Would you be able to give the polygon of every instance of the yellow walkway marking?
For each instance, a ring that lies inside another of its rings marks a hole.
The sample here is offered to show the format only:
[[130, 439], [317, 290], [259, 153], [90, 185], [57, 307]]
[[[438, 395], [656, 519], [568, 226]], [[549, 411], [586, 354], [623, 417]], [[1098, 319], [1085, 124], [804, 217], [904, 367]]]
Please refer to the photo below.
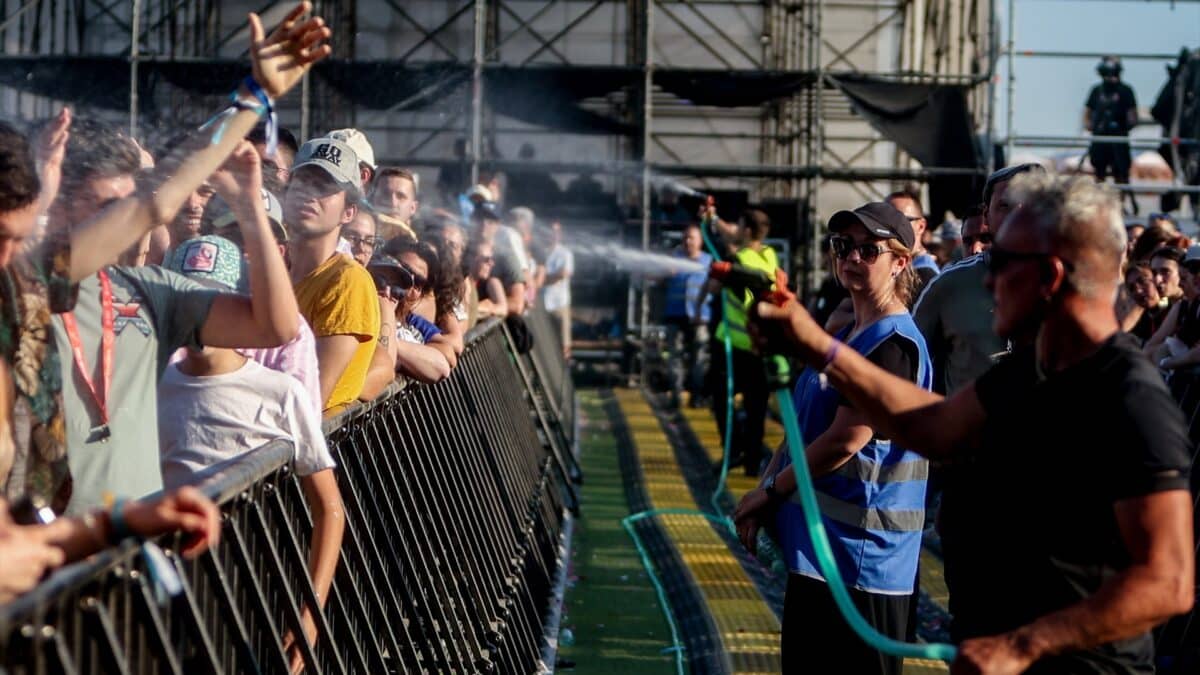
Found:
[[[718, 428], [711, 410], [681, 406], [680, 410], [692, 431], [714, 465], [722, 461], [723, 446]], [[741, 466], [730, 466], [726, 486], [735, 504], [747, 492], [757, 487], [759, 479], [745, 476]], [[784, 434], [782, 426], [769, 418], [765, 424], [764, 444], [767, 448], [775, 449], [783, 442]]]
[[[734, 556], [706, 519], [698, 515], [666, 515], [657, 518], [686, 566], [693, 582], [700, 591], [717, 628], [723, 651], [730, 672], [748, 675], [780, 672], [780, 623]], [[696, 504], [686, 484], [670, 443], [660, 427], [656, 416], [638, 391], [621, 389], [613, 391], [629, 429], [643, 474], [645, 490], [652, 507], [695, 509]]]
[[[723, 448], [719, 432], [711, 410], [681, 406], [680, 411], [711, 461], [716, 463], [721, 461]], [[948, 606], [948, 595], [941, 561], [927, 551], [921, 550], [920, 585], [932, 599], [943, 607]], [[727, 481], [727, 488], [736, 504], [745, 493], [757, 487], [759, 479], [746, 477], [740, 467], [731, 467]], [[922, 675], [948, 672], [948, 666], [944, 662], [922, 659], [905, 659], [904, 675]], [[785, 439], [783, 426], [768, 417], [765, 424], [764, 445], [770, 449], [777, 449]]]

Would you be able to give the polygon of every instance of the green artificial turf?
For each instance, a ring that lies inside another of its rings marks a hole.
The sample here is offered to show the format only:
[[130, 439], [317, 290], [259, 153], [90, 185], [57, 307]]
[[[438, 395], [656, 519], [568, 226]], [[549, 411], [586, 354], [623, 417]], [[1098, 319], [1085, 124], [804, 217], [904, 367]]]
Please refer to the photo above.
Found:
[[[621, 519], [629, 514], [614, 438], [598, 391], [582, 390], [578, 393], [581, 414], [580, 443], [581, 462], [585, 477], [581, 497], [582, 516], [576, 521], [572, 557], [571, 584], [566, 594], [562, 626], [573, 633], [573, 644], [567, 646], [560, 631], [560, 672], [632, 675], [675, 673], [670, 632], [651, 583], [641, 564], [633, 543], [620, 525]], [[565, 661], [574, 662], [574, 667], [566, 667]]]

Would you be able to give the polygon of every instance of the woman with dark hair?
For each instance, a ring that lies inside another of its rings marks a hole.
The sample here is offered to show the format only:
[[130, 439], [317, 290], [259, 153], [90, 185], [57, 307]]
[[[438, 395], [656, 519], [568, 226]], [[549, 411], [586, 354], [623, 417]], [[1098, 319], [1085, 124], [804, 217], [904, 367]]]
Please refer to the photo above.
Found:
[[464, 337], [467, 330], [468, 313], [463, 299], [466, 282], [461, 270], [461, 260], [465, 244], [461, 228], [451, 224], [445, 224], [426, 239], [434, 246], [440, 260], [439, 283], [433, 290], [435, 301], [435, 321], [454, 349], [456, 357], [462, 354], [465, 344]]
[[[854, 601], [868, 622], [883, 634], [903, 641], [908, 634], [923, 524], [927, 460], [879, 435], [861, 411], [826, 382], [820, 370], [806, 367], [795, 384], [795, 413], [802, 427], [807, 459], [838, 569]], [[911, 264], [916, 235], [905, 216], [887, 203], [871, 203], [852, 211], [839, 211], [829, 222], [836, 275], [851, 296], [854, 321], [839, 331], [840, 345], [854, 349], [888, 372], [929, 389], [932, 384], [932, 365], [924, 340], [907, 309], [918, 280]], [[740, 540], [753, 552], [759, 527], [773, 524], [790, 572], [785, 598], [782, 641], [783, 673], [842, 672], [858, 675], [901, 675], [902, 659], [881, 654], [861, 641], [839, 613], [808, 537], [802, 506], [789, 497], [796, 490], [796, 477], [786, 447], [775, 454], [759, 488], [744, 495], [734, 515]]]

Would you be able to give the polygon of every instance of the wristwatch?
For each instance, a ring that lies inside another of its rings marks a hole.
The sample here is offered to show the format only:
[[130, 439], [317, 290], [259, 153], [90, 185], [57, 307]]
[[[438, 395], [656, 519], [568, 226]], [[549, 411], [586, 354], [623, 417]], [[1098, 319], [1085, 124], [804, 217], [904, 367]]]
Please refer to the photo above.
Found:
[[762, 487], [768, 498], [772, 502], [777, 502], [781, 497], [775, 487], [776, 479], [778, 474], [773, 474], [767, 478], [763, 484]]

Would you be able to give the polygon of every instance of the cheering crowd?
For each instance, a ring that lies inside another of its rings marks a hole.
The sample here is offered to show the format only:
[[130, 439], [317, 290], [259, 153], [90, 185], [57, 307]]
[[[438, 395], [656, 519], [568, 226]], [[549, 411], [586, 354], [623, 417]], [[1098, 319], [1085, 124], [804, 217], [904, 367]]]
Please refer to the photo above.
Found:
[[[328, 26], [302, 2], [268, 35], [255, 14], [249, 18], [251, 72], [210, 122], [153, 150], [104, 121], [73, 116], [67, 109], [27, 131], [0, 123], [0, 418], [0, 569], [0, 603], [32, 588], [49, 570], [132, 536], [147, 538], [182, 530], [189, 557], [215, 545], [221, 529], [218, 508], [192, 486], [228, 461], [282, 437], [294, 443], [294, 466], [312, 514], [309, 568], [318, 603], [324, 604], [337, 566], [345, 522], [333, 459], [320, 426], [323, 418], [410, 380], [432, 384], [449, 376], [463, 351], [466, 332], [489, 316], [502, 319], [525, 350], [531, 340], [521, 316], [540, 302], [569, 328], [569, 285], [574, 263], [556, 223], [535, 245], [535, 213], [521, 206], [502, 213], [496, 180], [465, 190], [461, 209], [420, 209], [418, 174], [398, 166], [377, 166], [370, 140], [357, 129], [336, 129], [302, 144], [276, 122], [273, 103], [295, 86], [310, 67], [330, 53]], [[295, 635], [280, 636], [296, 670], [302, 666]], [[304, 606], [305, 638], [316, 637], [315, 607]]]

